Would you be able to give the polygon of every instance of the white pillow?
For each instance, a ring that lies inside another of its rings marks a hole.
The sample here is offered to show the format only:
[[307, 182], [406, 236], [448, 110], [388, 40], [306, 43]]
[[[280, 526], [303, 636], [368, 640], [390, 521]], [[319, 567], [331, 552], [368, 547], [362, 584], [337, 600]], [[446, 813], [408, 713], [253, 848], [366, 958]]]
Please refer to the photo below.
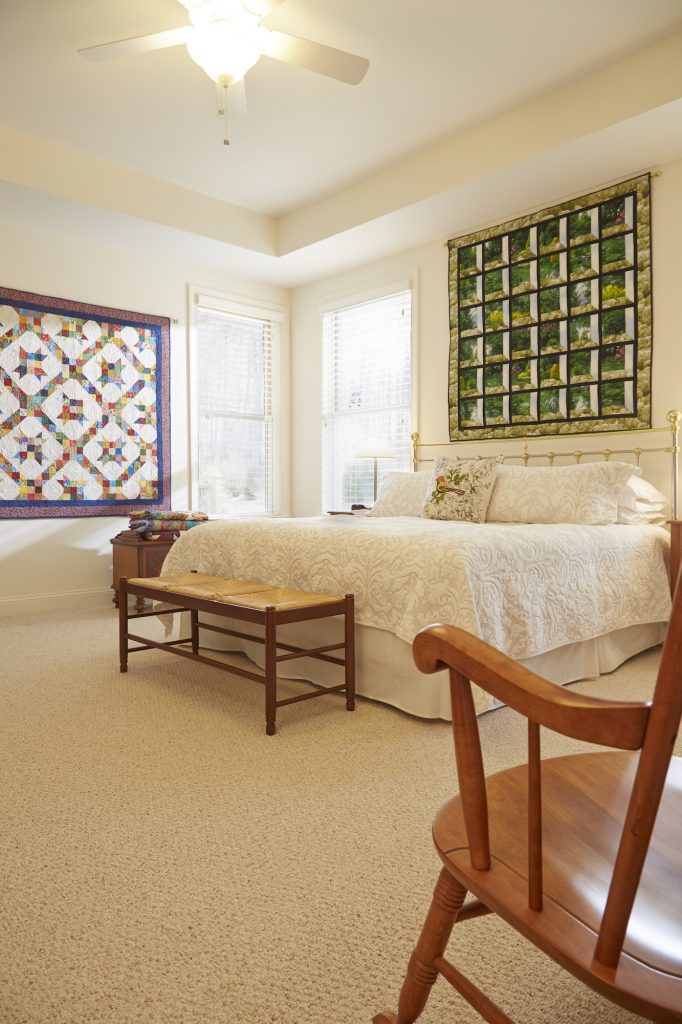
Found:
[[649, 483], [634, 474], [627, 482], [619, 495], [617, 517], [618, 522], [632, 525], [641, 524], [659, 525], [665, 522], [668, 502], [665, 496]]
[[398, 516], [420, 516], [426, 497], [427, 489], [431, 476], [431, 470], [421, 470], [416, 472], [409, 472], [391, 471], [384, 475], [377, 499], [368, 515], [381, 517]]
[[426, 501], [422, 513], [423, 518], [462, 521], [480, 523], [484, 521], [495, 481], [495, 472], [500, 458], [483, 458], [464, 461], [442, 457], [436, 457]]
[[486, 518], [490, 521], [501, 522], [605, 524], [617, 522], [619, 496], [625, 485], [638, 470], [626, 463], [601, 461], [597, 462], [558, 467], [499, 466]]

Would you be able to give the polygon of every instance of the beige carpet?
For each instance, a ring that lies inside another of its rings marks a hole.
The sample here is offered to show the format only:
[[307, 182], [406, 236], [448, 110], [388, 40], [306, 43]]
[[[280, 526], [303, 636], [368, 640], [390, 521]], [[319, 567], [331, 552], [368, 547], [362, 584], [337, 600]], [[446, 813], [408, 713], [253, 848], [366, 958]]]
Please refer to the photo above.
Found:
[[[316, 1024], [367, 1024], [377, 1010], [393, 1007], [440, 866], [430, 839], [430, 817], [455, 784], [449, 725], [418, 720], [368, 701], [350, 715], [336, 696], [281, 709], [277, 736], [264, 736], [261, 686], [156, 652], [134, 655], [128, 675], [118, 674], [115, 614], [107, 610], [1, 620], [0, 757], [0, 1020], [4, 1024]], [[618, 1024], [636, 1019], [583, 988], [491, 917], [456, 927], [449, 953], [521, 1024]], [[502, 708], [483, 717], [491, 769], [522, 761], [525, 732], [511, 711]], [[659, 655], [656, 650], [638, 657], [609, 677], [577, 686], [586, 692], [637, 697], [650, 693]], [[480, 1021], [441, 980], [422, 1018], [423, 1023]], [[554, 740], [547, 752], [576, 748], [570, 741]]]

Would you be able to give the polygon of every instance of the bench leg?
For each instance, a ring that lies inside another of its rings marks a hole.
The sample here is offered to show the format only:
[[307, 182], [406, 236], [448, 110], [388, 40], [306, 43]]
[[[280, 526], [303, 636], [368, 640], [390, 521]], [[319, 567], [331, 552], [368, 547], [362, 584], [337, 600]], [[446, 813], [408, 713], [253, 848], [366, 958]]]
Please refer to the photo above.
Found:
[[345, 599], [345, 613], [344, 617], [345, 625], [345, 677], [346, 709], [352, 712], [355, 708], [355, 651], [354, 628], [354, 594], [346, 594]]
[[267, 735], [274, 735], [276, 730], [277, 671], [276, 654], [276, 611], [274, 606], [268, 606], [265, 610], [265, 696], [266, 730]]
[[127, 639], [128, 627], [128, 604], [127, 581], [127, 577], [121, 577], [119, 583], [119, 644], [120, 672], [123, 673], [127, 672], [128, 660], [128, 643]]
[[198, 612], [194, 610], [190, 610], [191, 632], [191, 639], [192, 653], [197, 656], [199, 649], [199, 640], [198, 617]]

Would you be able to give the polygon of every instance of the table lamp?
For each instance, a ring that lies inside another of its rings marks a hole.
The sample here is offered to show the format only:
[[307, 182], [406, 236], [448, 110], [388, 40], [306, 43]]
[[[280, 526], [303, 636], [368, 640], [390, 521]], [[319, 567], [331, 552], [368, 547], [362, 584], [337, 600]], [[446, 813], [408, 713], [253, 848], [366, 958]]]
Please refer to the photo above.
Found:
[[373, 488], [374, 502], [376, 502], [377, 496], [378, 475], [377, 468], [378, 459], [383, 458], [391, 459], [395, 457], [386, 440], [378, 437], [372, 437], [367, 439], [360, 449], [356, 454], [356, 458], [372, 458], [374, 462]]

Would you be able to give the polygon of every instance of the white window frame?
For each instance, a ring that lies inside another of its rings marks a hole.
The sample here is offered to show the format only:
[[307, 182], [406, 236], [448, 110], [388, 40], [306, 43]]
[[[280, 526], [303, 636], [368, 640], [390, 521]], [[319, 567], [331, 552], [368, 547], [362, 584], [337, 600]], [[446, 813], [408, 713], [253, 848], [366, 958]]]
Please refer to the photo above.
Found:
[[[418, 370], [417, 347], [418, 299], [418, 270], [407, 271], [407, 276], [397, 279], [388, 279], [362, 291], [346, 292], [325, 297], [319, 304], [321, 357], [320, 362], [320, 393], [322, 400], [322, 416], [320, 422], [320, 497], [321, 503], [325, 504], [324, 483], [324, 419], [326, 412], [324, 405], [324, 315], [334, 311], [384, 298], [397, 293], [410, 290], [411, 296], [410, 361], [410, 435], [418, 429]], [[411, 463], [409, 469], [413, 470], [415, 466]], [[323, 512], [331, 510], [323, 508]]]
[[[188, 351], [189, 503], [192, 508], [197, 507], [199, 491], [198, 423], [200, 404], [200, 397], [197, 392], [198, 363], [198, 311], [200, 307], [232, 315], [271, 321], [279, 325], [279, 337], [271, 348], [271, 401], [272, 437], [268, 449], [270, 464], [268, 483], [271, 508], [263, 514], [273, 516], [287, 514], [290, 501], [289, 428], [289, 309], [285, 306], [190, 284], [188, 288], [188, 307], [189, 338]], [[212, 515], [212, 518], [234, 517], [240, 513], [229, 512], [222, 515]], [[244, 512], [245, 517], [255, 513]]]

